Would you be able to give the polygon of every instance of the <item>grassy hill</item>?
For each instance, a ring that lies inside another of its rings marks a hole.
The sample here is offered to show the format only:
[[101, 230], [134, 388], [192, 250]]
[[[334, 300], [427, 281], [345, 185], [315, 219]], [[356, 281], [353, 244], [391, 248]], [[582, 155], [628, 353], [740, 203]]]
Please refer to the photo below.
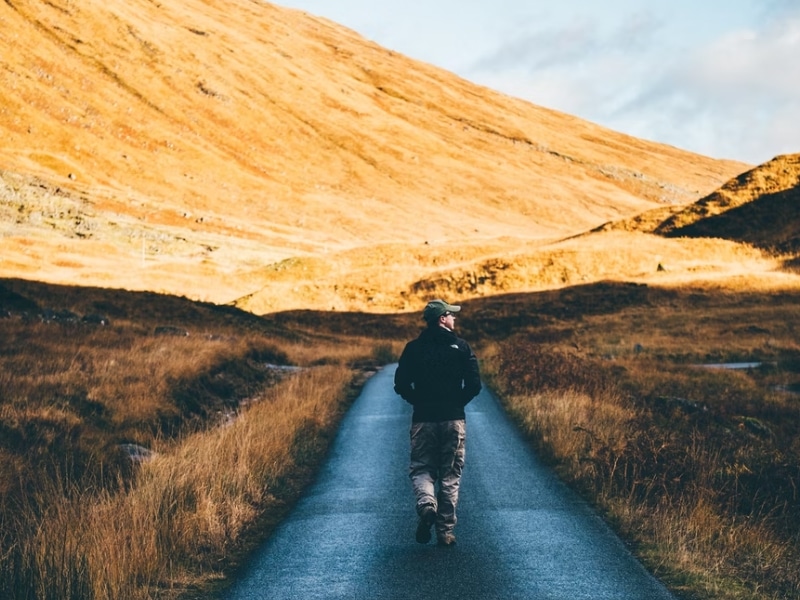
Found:
[[797, 252], [800, 248], [800, 154], [780, 156], [741, 175], [727, 183], [718, 190], [662, 223], [655, 231], [673, 237], [717, 237], [747, 243], [762, 248], [782, 252]]
[[[405, 305], [394, 298], [431, 271], [503, 256], [660, 206], [686, 205], [709, 193], [749, 165], [709, 158], [614, 132], [591, 123], [480, 87], [442, 70], [379, 47], [335, 23], [272, 5], [223, 0], [151, 3], [144, 0], [80, 2], [15, 0], [1, 4], [0, 135], [0, 225], [2, 229], [3, 275], [182, 294], [197, 299], [240, 304], [258, 312], [302, 306], [394, 310]], [[410, 274], [410, 281], [384, 289], [387, 268]], [[311, 271], [318, 289], [285, 285], [285, 280], [305, 279]], [[342, 269], [360, 271], [359, 279], [337, 289]]]

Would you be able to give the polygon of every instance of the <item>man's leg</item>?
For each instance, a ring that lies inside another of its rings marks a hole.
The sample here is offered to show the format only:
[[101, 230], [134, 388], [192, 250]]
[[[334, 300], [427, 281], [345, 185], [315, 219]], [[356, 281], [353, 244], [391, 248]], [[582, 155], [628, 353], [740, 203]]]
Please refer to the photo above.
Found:
[[416, 500], [416, 511], [420, 518], [416, 533], [416, 540], [420, 543], [427, 543], [431, 537], [430, 529], [436, 518], [436, 511], [437, 503], [435, 491], [435, 485], [438, 475], [438, 447], [436, 423], [413, 423], [410, 431], [411, 443], [411, 456], [409, 474]]
[[437, 502], [435, 492], [435, 484], [438, 477], [438, 447], [436, 427], [437, 423], [413, 423], [411, 427], [411, 456], [409, 474], [416, 499], [417, 513], [426, 505], [436, 508]]
[[436, 523], [436, 531], [439, 542], [445, 544], [454, 543], [455, 539], [453, 533], [457, 521], [456, 510], [458, 500], [461, 476], [465, 462], [465, 449], [466, 425], [464, 420], [458, 420], [440, 423], [441, 444], [439, 462], [439, 475], [441, 479], [438, 497], [438, 511]]

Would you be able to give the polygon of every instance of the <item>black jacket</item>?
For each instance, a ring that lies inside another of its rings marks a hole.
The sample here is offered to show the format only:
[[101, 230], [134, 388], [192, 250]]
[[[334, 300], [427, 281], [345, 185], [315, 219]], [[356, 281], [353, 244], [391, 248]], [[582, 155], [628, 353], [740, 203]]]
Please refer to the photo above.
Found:
[[478, 361], [468, 344], [453, 332], [436, 324], [422, 331], [418, 338], [409, 342], [403, 350], [394, 379], [394, 390], [414, 407], [413, 422], [432, 422], [465, 419], [464, 406], [480, 392], [481, 385]]

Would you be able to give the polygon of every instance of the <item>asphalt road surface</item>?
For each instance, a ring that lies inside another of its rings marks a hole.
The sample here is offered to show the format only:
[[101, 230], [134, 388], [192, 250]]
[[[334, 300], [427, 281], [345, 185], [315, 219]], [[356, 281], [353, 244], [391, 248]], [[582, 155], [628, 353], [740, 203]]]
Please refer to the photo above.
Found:
[[416, 543], [414, 537], [417, 520], [407, 470], [411, 407], [392, 392], [394, 367], [387, 367], [371, 378], [345, 418], [328, 459], [315, 482], [289, 516], [257, 554], [225, 597], [230, 600], [281, 599], [414, 599], [651, 600], [674, 599], [664, 587], [648, 573], [592, 510], [565, 486], [535, 456], [486, 390], [467, 406], [467, 455], [459, 503], [456, 547], [444, 548]]

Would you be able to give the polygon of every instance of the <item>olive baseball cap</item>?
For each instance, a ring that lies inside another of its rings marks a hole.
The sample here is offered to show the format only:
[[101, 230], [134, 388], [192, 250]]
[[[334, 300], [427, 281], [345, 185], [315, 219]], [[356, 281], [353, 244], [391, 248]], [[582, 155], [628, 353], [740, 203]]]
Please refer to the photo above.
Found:
[[423, 319], [429, 323], [436, 320], [447, 312], [455, 313], [461, 311], [461, 306], [457, 305], [451, 305], [440, 299], [436, 299], [428, 302], [423, 311]]

